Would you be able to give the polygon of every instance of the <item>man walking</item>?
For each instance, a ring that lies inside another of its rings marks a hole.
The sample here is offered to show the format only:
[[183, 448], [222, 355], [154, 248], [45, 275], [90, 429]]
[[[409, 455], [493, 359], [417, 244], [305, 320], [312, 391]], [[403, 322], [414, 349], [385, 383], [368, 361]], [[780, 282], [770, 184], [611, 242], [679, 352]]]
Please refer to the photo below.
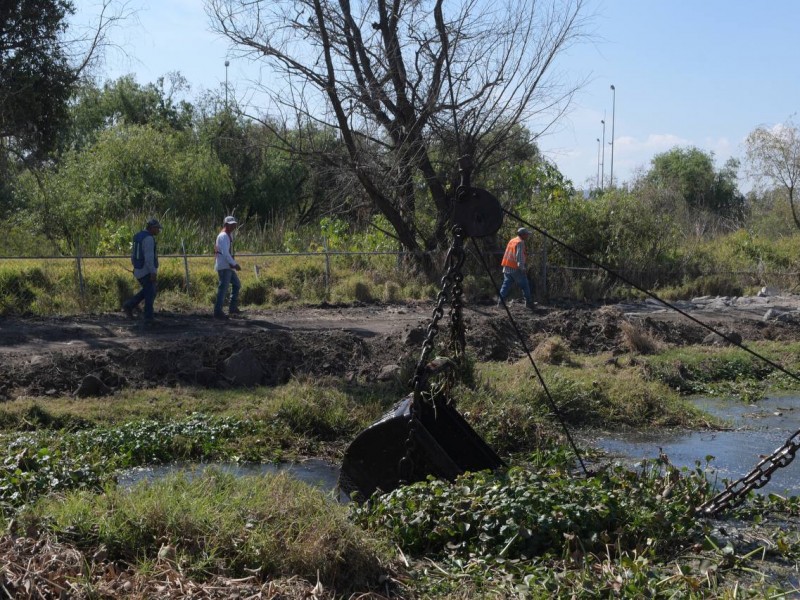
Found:
[[228, 315], [223, 312], [223, 307], [229, 285], [231, 289], [231, 296], [229, 308], [229, 314], [238, 314], [242, 312], [238, 309], [238, 297], [241, 284], [236, 272], [242, 268], [234, 259], [233, 246], [233, 233], [238, 225], [234, 216], [227, 216], [223, 221], [223, 228], [216, 238], [215, 249], [215, 268], [218, 274], [219, 281], [214, 311], [214, 318], [227, 319]]
[[163, 228], [157, 219], [152, 218], [147, 223], [144, 229], [133, 237], [131, 256], [131, 261], [134, 269], [133, 274], [141, 286], [140, 291], [122, 304], [122, 309], [129, 317], [133, 317], [133, 310], [144, 300], [144, 324], [149, 325], [153, 323], [154, 311], [154, 302], [157, 290], [157, 281], [158, 261], [157, 246], [155, 238]]
[[500, 291], [500, 300], [497, 306], [503, 306], [513, 284], [516, 283], [521, 289], [524, 296], [527, 308], [533, 309], [535, 305], [532, 296], [526, 271], [527, 263], [527, 257], [525, 243], [531, 234], [530, 230], [526, 228], [519, 228], [516, 236], [508, 242], [501, 264], [503, 269], [503, 281]]

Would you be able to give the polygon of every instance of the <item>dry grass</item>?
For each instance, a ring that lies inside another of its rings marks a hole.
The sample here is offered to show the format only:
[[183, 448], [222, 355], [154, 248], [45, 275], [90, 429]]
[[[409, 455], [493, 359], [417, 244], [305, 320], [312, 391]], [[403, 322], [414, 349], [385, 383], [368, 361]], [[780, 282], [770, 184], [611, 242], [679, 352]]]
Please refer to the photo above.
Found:
[[635, 325], [628, 321], [622, 321], [620, 325], [621, 341], [621, 346], [630, 352], [644, 355], [657, 353], [661, 346], [659, 342], [639, 326]]
[[557, 365], [570, 365], [574, 364], [571, 353], [567, 344], [560, 336], [554, 336], [546, 339], [537, 345], [533, 352], [533, 358], [538, 363]]
[[33, 537], [10, 535], [0, 536], [0, 559], [3, 565], [0, 582], [5, 593], [18, 599], [121, 597], [140, 599], [152, 598], [177, 599], [191, 598], [224, 599], [243, 597], [276, 600], [288, 598], [312, 598], [323, 600], [336, 598], [336, 591], [316, 583], [296, 577], [278, 578], [265, 581], [256, 575], [236, 578], [215, 576], [207, 581], [195, 580], [183, 573], [168, 552], [161, 552], [149, 571], [138, 571], [108, 560], [106, 551], [102, 548], [93, 553], [86, 553], [70, 545], [60, 543], [50, 536]]

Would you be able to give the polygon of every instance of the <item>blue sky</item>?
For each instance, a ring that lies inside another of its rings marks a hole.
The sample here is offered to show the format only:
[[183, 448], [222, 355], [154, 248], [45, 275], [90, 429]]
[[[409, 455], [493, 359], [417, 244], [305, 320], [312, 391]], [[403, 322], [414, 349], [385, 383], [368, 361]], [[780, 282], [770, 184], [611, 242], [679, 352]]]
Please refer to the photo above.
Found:
[[[677, 146], [694, 146], [714, 154], [719, 167], [730, 157], [744, 158], [744, 139], [755, 127], [780, 123], [795, 117], [800, 91], [797, 67], [800, 63], [800, 46], [796, 41], [796, 28], [800, 20], [800, 2], [789, 0], [756, 1], [746, 0], [589, 0], [586, 5], [593, 16], [588, 32], [591, 38], [563, 54], [556, 67], [572, 79], [587, 79], [568, 113], [552, 132], [538, 140], [543, 151], [577, 187], [595, 186], [598, 172], [598, 138], [603, 136], [601, 120], [606, 120], [604, 174], [607, 183], [610, 169], [612, 116], [614, 128], [614, 180], [618, 182], [630, 181], [638, 170], [647, 168], [653, 156]], [[194, 93], [223, 85], [228, 43], [211, 33], [202, 0], [130, 0], [127, 6], [137, 14], [113, 32], [113, 40], [127, 55], [112, 50], [98, 75], [104, 80], [132, 72], [140, 83], [148, 83], [171, 71], [180, 71], [192, 85]], [[248, 81], [258, 77], [258, 66], [241, 59], [232, 59], [227, 75], [238, 96], [247, 95]], [[76, 24], [90, 20], [98, 11], [97, 0], [76, 0]], [[615, 108], [612, 115], [612, 84], [616, 87]], [[746, 191], [751, 185], [743, 177], [740, 186]]]

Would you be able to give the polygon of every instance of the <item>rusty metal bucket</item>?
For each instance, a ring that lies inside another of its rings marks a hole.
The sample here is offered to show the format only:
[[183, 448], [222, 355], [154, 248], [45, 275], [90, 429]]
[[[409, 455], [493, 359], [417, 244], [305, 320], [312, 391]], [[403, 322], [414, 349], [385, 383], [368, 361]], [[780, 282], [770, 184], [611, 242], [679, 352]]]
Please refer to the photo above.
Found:
[[[363, 501], [377, 491], [384, 493], [394, 490], [402, 484], [423, 480], [429, 475], [450, 480], [465, 472], [499, 468], [506, 465], [453, 406], [445, 401], [421, 402], [417, 410], [418, 417], [412, 417], [413, 393], [398, 403], [380, 419], [358, 435], [346, 450], [339, 477], [340, 490]], [[409, 457], [411, 464], [401, 478], [400, 461], [406, 457], [407, 442], [410, 436], [413, 450]], [[412, 429], [412, 419], [417, 419]]]

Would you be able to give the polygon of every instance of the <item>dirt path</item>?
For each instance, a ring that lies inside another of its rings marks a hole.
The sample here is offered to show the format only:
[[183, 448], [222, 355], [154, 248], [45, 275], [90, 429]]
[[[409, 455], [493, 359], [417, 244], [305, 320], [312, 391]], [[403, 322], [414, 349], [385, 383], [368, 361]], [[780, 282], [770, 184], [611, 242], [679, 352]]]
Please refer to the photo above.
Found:
[[[418, 357], [428, 324], [432, 318], [433, 304], [425, 302], [402, 305], [313, 306], [286, 310], [250, 310], [242, 317], [219, 322], [207, 314], [157, 312], [157, 326], [146, 330], [120, 313], [46, 318], [5, 318], [0, 321], [0, 394], [7, 398], [23, 394], [104, 394], [123, 387], [143, 387], [184, 383], [215, 387], [281, 383], [296, 373], [376, 379], [385, 367]], [[650, 300], [609, 306], [557, 305], [530, 311], [515, 303], [509, 308], [529, 349], [548, 336], [559, 335], [579, 354], [621, 350], [621, 323], [629, 321], [666, 345], [702, 344], [709, 331], [674, 311]], [[712, 327], [741, 335], [744, 342], [761, 339], [800, 340], [800, 295], [762, 298], [702, 298], [687, 302], [674, 302], [675, 306]], [[464, 312], [468, 344], [481, 360], [510, 360], [522, 356], [523, 348], [505, 310], [490, 305], [466, 306]], [[448, 335], [446, 313], [439, 334]]]

